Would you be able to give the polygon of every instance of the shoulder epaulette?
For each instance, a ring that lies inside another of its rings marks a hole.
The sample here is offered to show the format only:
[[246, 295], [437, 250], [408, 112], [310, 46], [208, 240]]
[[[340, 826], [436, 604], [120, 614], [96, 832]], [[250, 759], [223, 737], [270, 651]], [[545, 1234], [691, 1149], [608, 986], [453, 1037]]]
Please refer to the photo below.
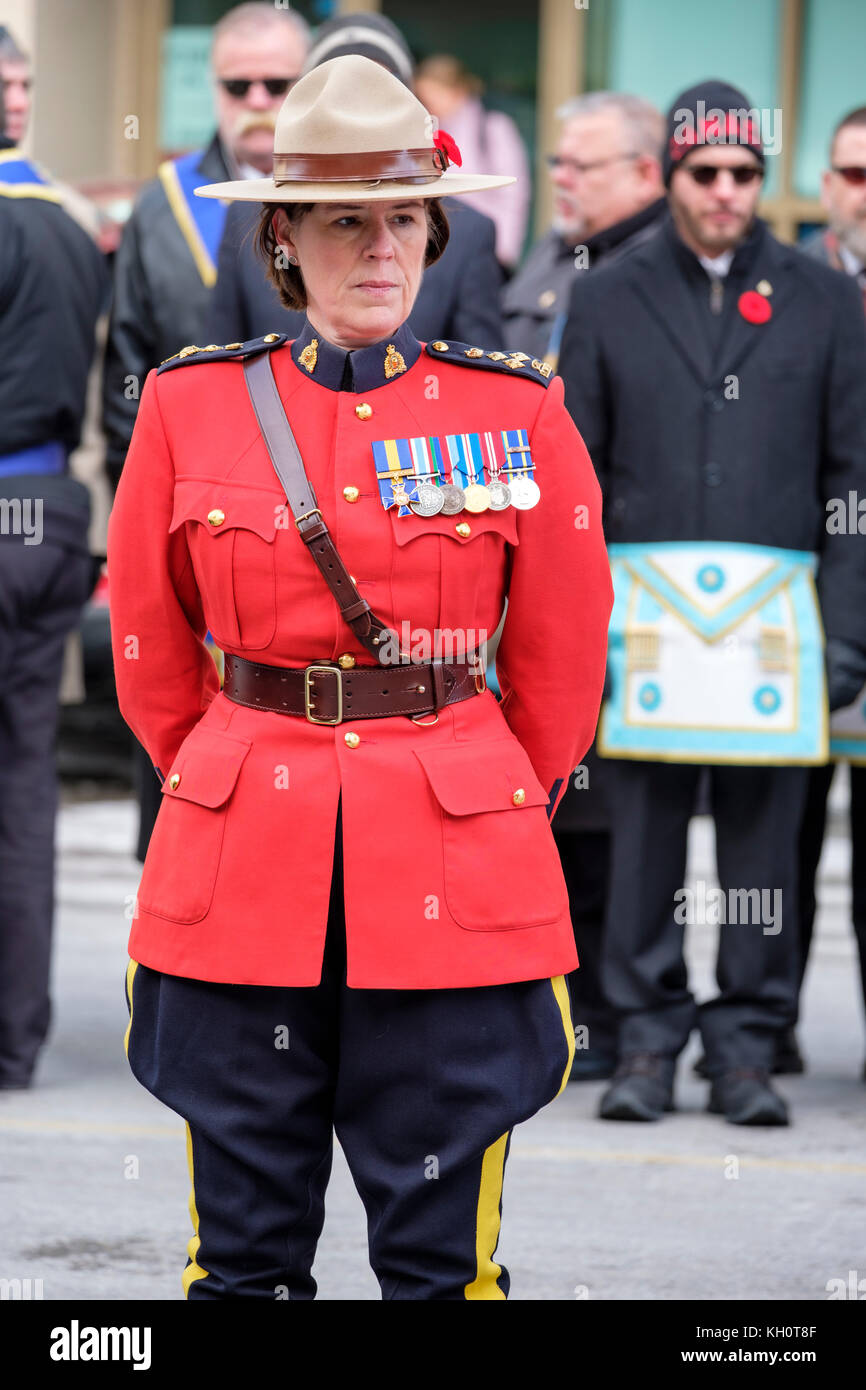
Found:
[[460, 342], [435, 340], [426, 344], [425, 351], [431, 357], [441, 359], [445, 357], [454, 364], [510, 373], [532, 380], [547, 387], [554, 370], [548, 363], [518, 351], [498, 351], [486, 352], [480, 348]]
[[207, 361], [240, 360], [281, 345], [288, 340], [288, 335], [271, 333], [242, 343], [238, 342], [222, 345], [213, 344], [202, 347], [191, 345], [182, 348], [179, 352], [164, 360], [157, 369], [158, 374], [186, 364]]

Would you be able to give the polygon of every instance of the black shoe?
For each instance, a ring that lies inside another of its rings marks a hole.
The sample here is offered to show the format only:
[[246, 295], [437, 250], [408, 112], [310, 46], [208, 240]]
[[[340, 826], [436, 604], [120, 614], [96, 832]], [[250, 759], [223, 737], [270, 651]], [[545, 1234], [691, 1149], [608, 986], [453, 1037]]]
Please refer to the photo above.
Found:
[[772, 1068], [772, 1075], [792, 1075], [803, 1074], [806, 1069], [804, 1059], [800, 1051], [795, 1031], [791, 1028], [785, 1031], [777, 1040], [774, 1064]]
[[617, 1058], [615, 1053], [597, 1052], [592, 1052], [585, 1050], [576, 1050], [569, 1078], [570, 1082], [591, 1081], [596, 1081], [608, 1079], [614, 1075], [617, 1067]]
[[[800, 1051], [795, 1031], [792, 1027], [780, 1035], [776, 1044], [774, 1062], [771, 1070], [773, 1075], [790, 1075], [803, 1074], [806, 1069], [804, 1059]], [[696, 1075], [704, 1079], [708, 1079], [706, 1056], [701, 1056], [694, 1064], [693, 1070]]]
[[789, 1124], [788, 1108], [785, 1101], [772, 1089], [767, 1072], [757, 1068], [742, 1067], [727, 1071], [713, 1080], [708, 1107], [709, 1113], [724, 1114], [729, 1123], [744, 1125], [784, 1126]]
[[660, 1119], [665, 1111], [674, 1111], [673, 1086], [675, 1059], [658, 1053], [642, 1052], [625, 1054], [616, 1070], [612, 1084], [602, 1096], [598, 1112], [600, 1118], [614, 1120], [641, 1121], [654, 1121]]

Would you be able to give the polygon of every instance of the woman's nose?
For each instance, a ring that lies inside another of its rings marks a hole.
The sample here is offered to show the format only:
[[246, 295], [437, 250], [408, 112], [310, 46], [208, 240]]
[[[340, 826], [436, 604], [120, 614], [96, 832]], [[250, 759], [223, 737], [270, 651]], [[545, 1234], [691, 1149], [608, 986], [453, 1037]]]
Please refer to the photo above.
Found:
[[366, 249], [367, 253], [378, 259], [391, 258], [394, 254], [394, 248], [393, 237], [385, 221], [371, 227]]

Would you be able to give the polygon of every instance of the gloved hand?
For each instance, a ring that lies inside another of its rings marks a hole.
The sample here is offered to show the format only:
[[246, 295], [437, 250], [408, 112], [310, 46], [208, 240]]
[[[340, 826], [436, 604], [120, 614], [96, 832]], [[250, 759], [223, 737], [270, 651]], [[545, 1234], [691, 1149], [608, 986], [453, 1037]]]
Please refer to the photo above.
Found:
[[866, 654], [849, 642], [838, 638], [829, 638], [826, 645], [826, 665], [829, 709], [831, 712], [846, 707], [854, 702], [866, 683]]

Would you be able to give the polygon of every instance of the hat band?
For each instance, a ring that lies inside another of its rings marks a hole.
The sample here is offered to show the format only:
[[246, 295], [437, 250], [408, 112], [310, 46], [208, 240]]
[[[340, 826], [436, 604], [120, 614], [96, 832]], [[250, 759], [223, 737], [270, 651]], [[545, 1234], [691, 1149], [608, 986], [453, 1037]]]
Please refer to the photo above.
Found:
[[392, 179], [415, 183], [428, 183], [440, 178], [447, 164], [440, 151], [434, 148], [364, 152], [345, 154], [275, 154], [273, 178], [276, 185], [294, 181], [325, 182], [344, 182]]

